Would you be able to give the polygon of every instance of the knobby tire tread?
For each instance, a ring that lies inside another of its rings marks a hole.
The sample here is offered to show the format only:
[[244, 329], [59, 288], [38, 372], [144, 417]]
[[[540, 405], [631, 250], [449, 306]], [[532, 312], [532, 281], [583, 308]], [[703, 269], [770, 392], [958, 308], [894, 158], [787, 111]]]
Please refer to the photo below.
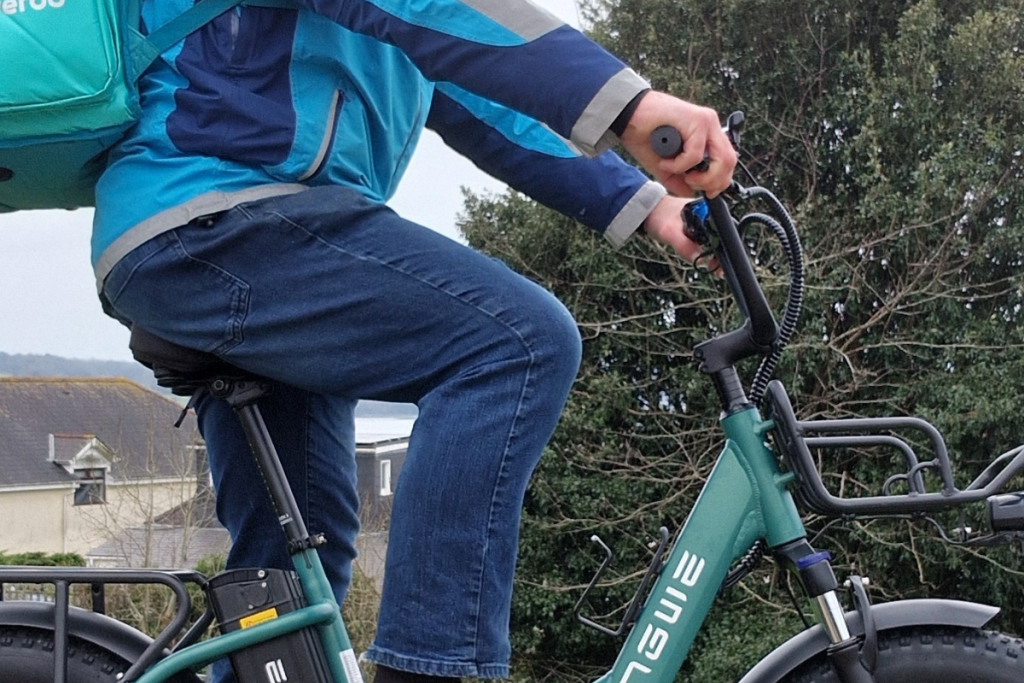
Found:
[[[7, 683], [52, 683], [54, 643], [53, 631], [28, 627], [0, 625], [0, 681]], [[87, 641], [71, 638], [68, 644], [68, 654], [67, 683], [113, 683], [128, 669], [128, 662], [113, 653]]]
[[[1021, 639], [992, 631], [952, 627], [922, 626], [882, 632], [878, 634], [878, 657], [875, 675], [877, 683], [1024, 683], [1024, 643]], [[783, 679], [783, 683], [840, 683], [837, 675], [823, 652], [802, 665]]]

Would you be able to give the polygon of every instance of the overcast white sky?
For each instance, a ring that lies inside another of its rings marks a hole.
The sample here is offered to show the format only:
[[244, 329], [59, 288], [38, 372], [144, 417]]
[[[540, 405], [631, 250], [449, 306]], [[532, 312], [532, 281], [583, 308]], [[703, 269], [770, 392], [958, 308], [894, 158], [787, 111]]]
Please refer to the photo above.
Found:
[[[0, 352], [26, 354], [52, 354], [72, 358], [115, 360], [131, 360], [127, 330], [102, 314], [97, 298], [89, 257], [89, 238], [92, 210], [73, 211], [34, 211], [0, 215]], [[476, 170], [469, 162], [449, 151], [435, 134], [427, 132], [391, 205], [404, 216], [459, 239], [454, 223], [461, 206], [461, 187], [465, 186], [477, 191], [500, 191], [503, 186]], [[579, 25], [575, 0], [534, 0], [573, 25]]]

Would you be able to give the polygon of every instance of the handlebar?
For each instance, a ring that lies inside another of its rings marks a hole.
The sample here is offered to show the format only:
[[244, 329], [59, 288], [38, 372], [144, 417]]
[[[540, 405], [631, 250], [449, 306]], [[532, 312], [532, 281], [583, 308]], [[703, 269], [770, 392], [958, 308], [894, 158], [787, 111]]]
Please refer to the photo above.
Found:
[[[738, 360], [755, 355], [767, 355], [774, 350], [779, 338], [779, 328], [758, 281], [741, 235], [723, 193], [713, 198], [700, 198], [687, 205], [683, 212], [684, 229], [690, 240], [706, 245], [710, 233], [718, 237], [713, 251], [743, 317], [743, 322], [739, 328], [695, 347], [695, 355], [702, 360], [701, 371], [714, 374], [730, 369]], [[682, 135], [671, 126], [661, 126], [651, 133], [650, 143], [655, 152], [664, 158], [672, 158], [683, 151]], [[739, 142], [739, 129], [743, 122], [743, 113], [736, 112], [729, 117], [725, 132], [736, 147]], [[707, 169], [707, 158], [692, 170], [700, 172]]]
[[[683, 150], [683, 142], [681, 134], [673, 127], [667, 126], [660, 126], [653, 131], [650, 137], [650, 142], [655, 152], [664, 159], [673, 158], [679, 155]], [[706, 171], [709, 166], [709, 161], [706, 155], [705, 158], [697, 165], [692, 170], [700, 172]]]

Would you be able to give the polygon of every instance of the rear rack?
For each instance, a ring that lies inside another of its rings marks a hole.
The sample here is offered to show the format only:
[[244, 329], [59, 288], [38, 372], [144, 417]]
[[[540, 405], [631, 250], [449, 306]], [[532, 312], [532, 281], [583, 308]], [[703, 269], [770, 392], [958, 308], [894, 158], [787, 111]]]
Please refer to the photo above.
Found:
[[[69, 612], [73, 609], [70, 604], [70, 585], [87, 585], [91, 586], [92, 612], [105, 614], [105, 586], [121, 584], [158, 584], [169, 588], [175, 599], [175, 613], [170, 623], [163, 629], [125, 673], [123, 680], [133, 681], [152, 664], [165, 657], [165, 651], [188, 624], [192, 603], [186, 584], [195, 584], [205, 591], [208, 579], [199, 572], [184, 570], [138, 570], [113, 568], [0, 566], [0, 601], [3, 594], [2, 588], [5, 583], [50, 584], [55, 588], [53, 618], [55, 658], [64, 658], [68, 647]], [[202, 615], [189, 628], [171, 650], [176, 651], [198, 641], [215, 617], [208, 604]]]

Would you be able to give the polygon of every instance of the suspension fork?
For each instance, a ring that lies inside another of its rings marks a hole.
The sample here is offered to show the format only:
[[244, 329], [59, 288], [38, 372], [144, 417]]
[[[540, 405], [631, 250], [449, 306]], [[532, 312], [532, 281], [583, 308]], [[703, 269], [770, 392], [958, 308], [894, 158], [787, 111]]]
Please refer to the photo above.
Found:
[[827, 551], [816, 552], [804, 538], [774, 549], [775, 557], [798, 577], [818, 622], [828, 637], [830, 644], [826, 651], [826, 656], [836, 671], [841, 683], [875, 683], [874, 673], [877, 654], [876, 634], [864, 580], [858, 576], [851, 576], [849, 582], [856, 609], [861, 617], [864, 628], [864, 637], [853, 636], [846, 621], [845, 612], [837, 593], [839, 586], [830, 563], [831, 557]]

